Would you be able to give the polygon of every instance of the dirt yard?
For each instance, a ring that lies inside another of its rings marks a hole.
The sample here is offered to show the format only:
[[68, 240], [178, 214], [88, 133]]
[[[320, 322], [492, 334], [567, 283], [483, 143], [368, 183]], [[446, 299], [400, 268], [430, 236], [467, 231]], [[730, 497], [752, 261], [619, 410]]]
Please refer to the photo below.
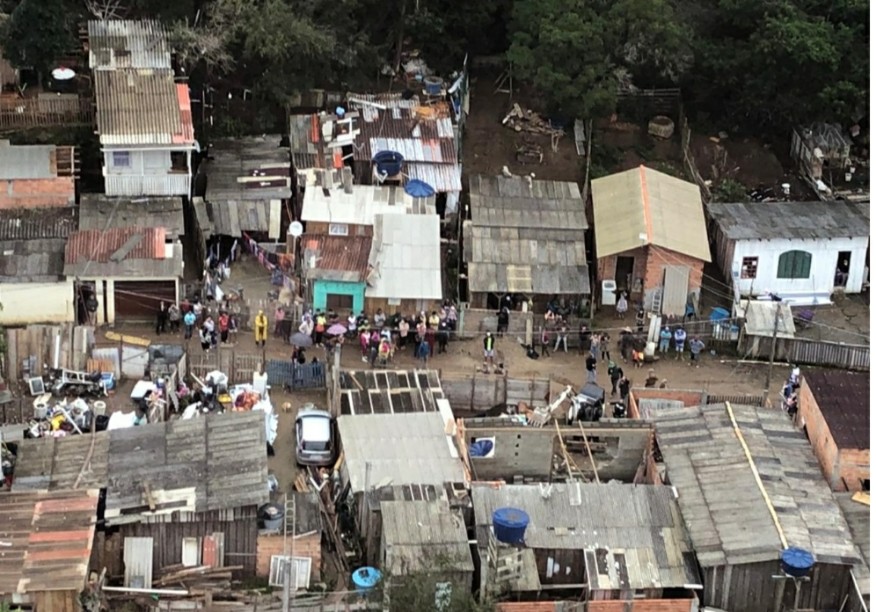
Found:
[[[502, 173], [502, 167], [506, 165], [513, 174], [535, 174], [536, 179], [581, 182], [584, 176], [583, 158], [577, 155], [572, 132], [572, 125], [568, 126], [567, 133], [559, 142], [558, 150], [555, 154], [551, 148], [550, 136], [519, 133], [500, 124], [515, 102], [526, 108], [530, 108], [530, 97], [524, 92], [515, 92], [513, 99], [506, 93], [495, 93], [497, 75], [488, 72], [473, 72], [471, 79], [472, 84], [470, 108], [471, 112], [466, 121], [463, 153], [463, 171], [469, 176], [477, 174], [498, 175]], [[542, 147], [544, 159], [542, 164], [519, 164], [516, 158], [517, 147], [527, 140]]]

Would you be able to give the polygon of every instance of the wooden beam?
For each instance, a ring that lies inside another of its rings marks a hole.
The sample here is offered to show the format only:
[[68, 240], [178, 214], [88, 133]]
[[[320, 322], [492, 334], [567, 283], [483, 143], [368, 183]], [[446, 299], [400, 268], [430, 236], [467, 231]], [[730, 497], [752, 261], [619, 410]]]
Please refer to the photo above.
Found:
[[155, 512], [156, 508], [156, 504], [152, 493], [151, 486], [149, 482], [143, 482], [143, 488], [144, 496], [150, 511]]
[[597, 467], [591, 451], [591, 449], [586, 432], [584, 430], [583, 426], [579, 420], [578, 425], [582, 434], [585, 446], [594, 474], [596, 484], [600, 484], [600, 482]]

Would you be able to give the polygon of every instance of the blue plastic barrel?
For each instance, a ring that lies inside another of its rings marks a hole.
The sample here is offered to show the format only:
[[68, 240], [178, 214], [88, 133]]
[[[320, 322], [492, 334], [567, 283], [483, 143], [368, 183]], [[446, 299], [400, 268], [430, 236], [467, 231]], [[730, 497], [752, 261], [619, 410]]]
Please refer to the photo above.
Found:
[[788, 575], [797, 578], [801, 578], [807, 575], [811, 570], [815, 562], [813, 555], [809, 552], [801, 548], [795, 547], [790, 547], [782, 552], [781, 559], [781, 566], [783, 571]]
[[498, 541], [508, 544], [522, 544], [524, 541], [525, 532], [530, 520], [526, 512], [520, 509], [514, 508], [498, 508], [493, 513], [493, 526], [495, 535]]
[[718, 307], [714, 307], [711, 312], [710, 317], [711, 322], [719, 322], [724, 321], [730, 318], [730, 312], [723, 308]]
[[444, 81], [439, 77], [431, 76], [423, 77], [423, 84], [427, 95], [433, 96], [440, 95], [443, 90]]
[[374, 155], [372, 159], [373, 163], [377, 166], [378, 173], [387, 176], [397, 176], [401, 171], [404, 158], [400, 153], [392, 151], [381, 151]]
[[111, 390], [115, 388], [115, 378], [113, 372], [101, 372], [101, 380], [103, 383], [106, 390]]
[[381, 572], [377, 569], [369, 566], [365, 566], [356, 570], [352, 574], [352, 580], [355, 587], [358, 592], [363, 593], [367, 592], [374, 588], [380, 581], [382, 577]]
[[435, 191], [433, 187], [422, 181], [415, 179], [413, 179], [408, 181], [404, 188], [405, 191], [409, 196], [417, 198], [427, 198], [435, 195]]

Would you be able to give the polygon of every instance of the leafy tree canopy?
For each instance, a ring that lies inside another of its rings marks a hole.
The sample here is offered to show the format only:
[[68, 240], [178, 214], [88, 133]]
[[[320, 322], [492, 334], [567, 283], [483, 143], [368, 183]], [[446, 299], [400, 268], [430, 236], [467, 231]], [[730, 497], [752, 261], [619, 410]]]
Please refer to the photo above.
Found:
[[683, 72], [690, 61], [687, 28], [677, 19], [672, 6], [665, 0], [515, 0], [513, 5], [511, 44], [508, 55], [516, 75], [529, 80], [544, 96], [551, 111], [569, 117], [590, 117], [610, 114], [614, 109], [619, 81], [638, 74], [652, 74], [674, 82]]
[[52, 69], [56, 60], [75, 49], [76, 42], [74, 38], [67, 8], [64, 0], [22, 0], [11, 12], [0, 28], [0, 45], [3, 49], [4, 56], [15, 66], [20, 68], [31, 67], [43, 73]]

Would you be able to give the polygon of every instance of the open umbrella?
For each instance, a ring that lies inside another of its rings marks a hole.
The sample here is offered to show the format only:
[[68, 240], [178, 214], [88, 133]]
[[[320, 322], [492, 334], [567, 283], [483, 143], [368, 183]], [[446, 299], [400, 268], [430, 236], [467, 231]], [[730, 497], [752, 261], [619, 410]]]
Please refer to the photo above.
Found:
[[76, 75], [75, 71], [69, 68], [63, 67], [59, 67], [51, 71], [52, 77], [56, 80], [61, 81], [65, 81], [73, 79]]
[[310, 336], [300, 332], [296, 332], [290, 336], [290, 343], [298, 347], [307, 348], [313, 346], [313, 341]]
[[344, 325], [337, 323], [332, 325], [326, 330], [326, 334], [330, 336], [337, 336], [342, 335], [346, 333], [347, 329]]

